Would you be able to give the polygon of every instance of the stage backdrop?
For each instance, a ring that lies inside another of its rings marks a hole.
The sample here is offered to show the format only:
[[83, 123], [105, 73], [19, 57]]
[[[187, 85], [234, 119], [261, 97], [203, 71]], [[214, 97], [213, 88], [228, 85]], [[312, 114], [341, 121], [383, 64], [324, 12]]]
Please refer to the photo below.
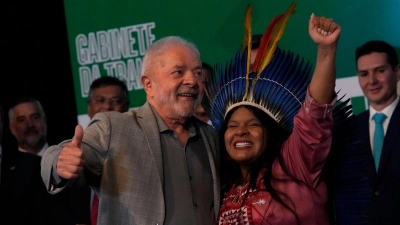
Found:
[[[237, 51], [242, 42], [244, 31], [243, 21], [246, 7], [248, 3], [253, 3], [253, 33], [262, 33], [272, 18], [285, 11], [292, 1], [286, 0], [256, 0], [252, 1], [236, 0], [182, 0], [166, 1], [162, 0], [140, 1], [116, 0], [112, 1], [98, 0], [66, 0], [65, 6], [68, 35], [79, 124], [86, 126], [89, 121], [87, 114], [87, 99], [90, 83], [95, 79], [101, 76], [114, 76], [126, 80], [130, 92], [131, 108], [137, 107], [145, 103], [145, 94], [139, 79], [144, 52], [151, 43], [165, 36], [178, 35], [193, 41], [199, 48], [202, 60], [211, 64], [227, 61]], [[366, 41], [373, 39], [383, 39], [395, 46], [399, 51], [400, 43], [399, 15], [400, 0], [332, 0], [328, 1], [312, 0], [299, 0], [295, 9], [296, 13], [289, 19], [284, 35], [279, 44], [282, 49], [289, 49], [303, 56], [305, 60], [315, 61], [316, 48], [308, 35], [307, 27], [309, 17], [313, 12], [318, 16], [324, 15], [332, 18], [342, 25], [342, 33], [337, 54], [337, 89], [352, 99], [352, 103], [356, 114], [365, 109], [367, 105], [357, 81], [354, 54], [355, 48]]]

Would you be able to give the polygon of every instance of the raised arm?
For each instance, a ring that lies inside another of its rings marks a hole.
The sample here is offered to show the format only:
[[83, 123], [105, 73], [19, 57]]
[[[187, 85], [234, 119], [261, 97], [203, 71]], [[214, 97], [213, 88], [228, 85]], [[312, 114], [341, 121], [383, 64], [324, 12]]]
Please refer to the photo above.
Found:
[[341, 29], [339, 25], [330, 18], [323, 17], [316, 17], [313, 12], [309, 21], [309, 34], [311, 38], [317, 46], [317, 54], [316, 65], [310, 85], [310, 91], [311, 95], [316, 102], [323, 104], [331, 103], [336, 94], [335, 93], [335, 85], [336, 77], [335, 60], [337, 45], [340, 35]]

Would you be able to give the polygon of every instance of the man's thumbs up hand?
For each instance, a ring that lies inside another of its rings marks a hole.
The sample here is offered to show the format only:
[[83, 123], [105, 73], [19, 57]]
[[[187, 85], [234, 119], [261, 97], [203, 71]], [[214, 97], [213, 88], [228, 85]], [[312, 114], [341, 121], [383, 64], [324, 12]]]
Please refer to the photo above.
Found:
[[57, 174], [61, 177], [65, 179], [75, 179], [83, 172], [83, 168], [85, 164], [85, 159], [81, 148], [81, 144], [83, 137], [83, 129], [81, 125], [77, 125], [75, 129], [75, 133], [72, 141], [63, 148], [58, 158], [57, 165]]
[[81, 147], [81, 143], [83, 138], [83, 129], [81, 125], [77, 125], [75, 129], [75, 133], [70, 144], [75, 145], [75, 147], [79, 148]]

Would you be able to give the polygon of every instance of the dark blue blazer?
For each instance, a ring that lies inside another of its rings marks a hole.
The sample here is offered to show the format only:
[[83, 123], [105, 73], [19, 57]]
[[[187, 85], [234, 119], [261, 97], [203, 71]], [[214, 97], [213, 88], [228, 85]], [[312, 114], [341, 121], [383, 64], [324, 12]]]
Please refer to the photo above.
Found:
[[391, 118], [385, 135], [379, 166], [378, 172], [376, 172], [370, 143], [369, 126], [369, 110], [365, 111], [357, 116], [356, 117], [359, 130], [363, 144], [363, 150], [368, 152], [366, 161], [367, 164], [368, 176], [372, 184], [371, 202], [368, 213], [370, 224], [389, 225], [393, 224], [400, 225], [400, 101], [396, 107]]
[[[43, 225], [62, 225], [89, 224], [90, 219], [89, 217], [90, 213], [89, 208], [90, 190], [81, 188], [70, 188], [65, 193], [53, 194], [48, 193], [40, 175], [40, 169], [41, 157], [29, 153], [25, 153], [18, 151], [11, 151], [12, 154], [6, 154], [2, 161], [0, 196], [0, 204], [2, 209], [0, 212], [0, 224]], [[11, 150], [2, 148], [4, 151]]]

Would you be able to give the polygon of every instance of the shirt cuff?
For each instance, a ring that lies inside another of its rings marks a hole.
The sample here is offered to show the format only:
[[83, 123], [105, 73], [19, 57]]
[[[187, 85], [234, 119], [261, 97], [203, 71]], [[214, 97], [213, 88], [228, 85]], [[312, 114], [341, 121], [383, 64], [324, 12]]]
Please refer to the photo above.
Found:
[[308, 86], [307, 91], [307, 93], [304, 104], [305, 109], [306, 113], [313, 117], [313, 118], [320, 119], [325, 119], [331, 116], [333, 111], [334, 106], [337, 100], [337, 95], [335, 95], [334, 99], [328, 104], [321, 104], [315, 101], [311, 95], [311, 94]]

